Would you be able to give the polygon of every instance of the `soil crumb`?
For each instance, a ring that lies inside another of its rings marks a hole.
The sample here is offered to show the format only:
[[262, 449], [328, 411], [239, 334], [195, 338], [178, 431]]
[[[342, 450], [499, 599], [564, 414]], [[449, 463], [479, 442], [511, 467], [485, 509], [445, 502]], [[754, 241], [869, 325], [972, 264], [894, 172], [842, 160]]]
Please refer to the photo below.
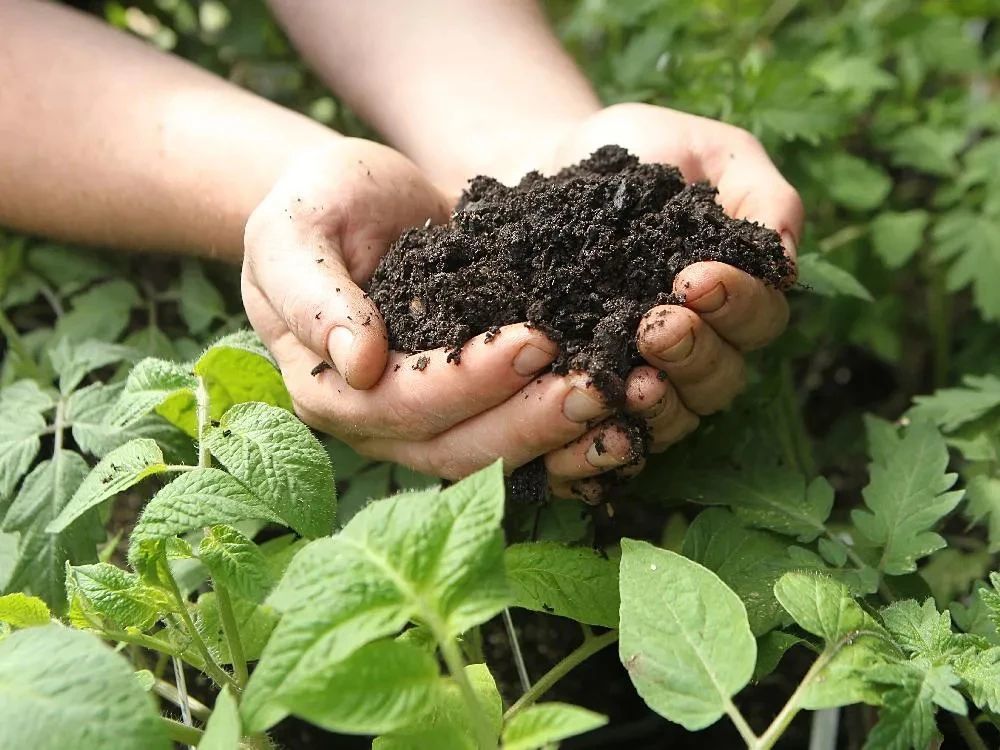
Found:
[[619, 146], [605, 146], [578, 164], [547, 177], [533, 171], [512, 188], [484, 175], [471, 180], [448, 224], [408, 230], [390, 248], [375, 271], [369, 292], [385, 318], [391, 349], [411, 353], [446, 346], [456, 353], [467, 340], [486, 332], [489, 341], [500, 326], [524, 321], [544, 332], [560, 346], [560, 355], [551, 366], [552, 372], [585, 371], [613, 405], [623, 400], [625, 374], [642, 362], [635, 343], [639, 319], [653, 306], [680, 301], [671, 291], [675, 274], [691, 263], [708, 260], [726, 262], [777, 286], [793, 275], [792, 263], [784, 255], [778, 234], [755, 223], [728, 218], [715, 201], [716, 190], [705, 183], [685, 184], [679, 171], [670, 165], [644, 164]]

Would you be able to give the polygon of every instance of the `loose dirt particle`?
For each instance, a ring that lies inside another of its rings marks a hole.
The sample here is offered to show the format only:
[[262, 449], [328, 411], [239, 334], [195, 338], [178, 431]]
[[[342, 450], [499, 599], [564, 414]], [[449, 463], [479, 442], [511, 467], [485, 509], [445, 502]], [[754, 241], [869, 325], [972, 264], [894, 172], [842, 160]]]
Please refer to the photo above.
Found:
[[325, 361], [321, 361], [310, 371], [310, 375], [314, 377], [318, 375], [322, 372], [326, 370], [332, 369], [332, 365], [331, 365]]
[[430, 358], [426, 356], [421, 356], [420, 355], [411, 369], [418, 371], [424, 371], [430, 362]]

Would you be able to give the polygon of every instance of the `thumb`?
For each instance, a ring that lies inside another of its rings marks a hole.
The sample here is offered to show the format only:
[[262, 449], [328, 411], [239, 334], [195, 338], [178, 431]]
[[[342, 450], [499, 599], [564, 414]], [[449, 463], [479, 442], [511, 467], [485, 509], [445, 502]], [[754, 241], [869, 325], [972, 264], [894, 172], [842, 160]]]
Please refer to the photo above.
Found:
[[376, 305], [353, 280], [337, 250], [326, 240], [298, 243], [291, 232], [286, 235], [287, 241], [299, 246], [285, 247], [271, 233], [266, 248], [254, 245], [248, 234], [244, 282], [257, 288], [280, 321], [275, 321], [279, 328], [285, 328], [320, 360], [333, 365], [353, 389], [369, 389], [378, 381], [387, 363], [388, 342], [384, 321]]

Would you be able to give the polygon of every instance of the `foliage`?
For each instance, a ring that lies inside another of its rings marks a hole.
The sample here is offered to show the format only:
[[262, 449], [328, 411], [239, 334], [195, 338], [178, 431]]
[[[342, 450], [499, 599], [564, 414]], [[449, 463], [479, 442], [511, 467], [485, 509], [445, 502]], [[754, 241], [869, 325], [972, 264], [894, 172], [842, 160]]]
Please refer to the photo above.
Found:
[[[844, 716], [875, 712], [865, 748], [927, 748], [943, 733], [976, 749], [995, 736], [1000, 700], [1000, 502], [1000, 361], [995, 344], [1000, 313], [1000, 107], [990, 94], [1000, 70], [999, 32], [985, 1], [665, 3], [561, 0], [549, 6], [560, 32], [608, 101], [644, 100], [734, 122], [756, 133], [801, 193], [809, 210], [792, 331], [752, 364], [749, 390], [736, 405], [649, 465], [616, 499], [613, 522], [566, 503], [531, 509], [504, 507], [502, 473], [496, 464], [448, 488], [399, 467], [367, 462], [336, 441], [322, 442], [294, 417], [279, 372], [234, 308], [239, 286], [231, 271], [197, 263], [136, 263], [12, 235], [0, 236], [0, 326], [6, 342], [0, 378], [0, 684], [13, 699], [0, 704], [0, 721], [17, 746], [164, 747], [168, 740], [206, 748], [262, 747], [287, 715], [342, 734], [375, 735], [374, 748], [537, 748], [603, 727], [605, 703], [538, 702], [579, 664], [617, 641], [621, 665], [648, 708], [692, 732], [728, 720], [749, 748], [771, 748], [813, 710], [845, 707]], [[303, 69], [261, 4], [152, 0], [131, 6], [101, 4], [108, 19], [282, 103], [355, 134], [360, 126]], [[576, 620], [583, 641], [522, 692], [508, 683], [483, 643], [507, 609], [520, 618]], [[218, 691], [211, 709], [185, 694], [182, 672], [201, 672]], [[757, 683], [778, 670], [788, 688], [784, 705], [759, 707]], [[151, 690], [175, 717], [158, 718]]]

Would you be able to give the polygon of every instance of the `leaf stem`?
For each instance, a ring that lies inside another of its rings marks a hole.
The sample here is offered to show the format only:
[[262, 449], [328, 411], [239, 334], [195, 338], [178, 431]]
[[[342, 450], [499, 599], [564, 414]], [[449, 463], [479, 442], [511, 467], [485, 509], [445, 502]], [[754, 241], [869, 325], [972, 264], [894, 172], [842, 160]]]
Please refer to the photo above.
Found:
[[151, 636], [139, 633], [129, 633], [125, 631], [108, 630], [98, 627], [98, 631], [103, 638], [146, 648], [171, 657], [178, 655], [176, 648], [167, 641]]
[[[162, 678], [157, 678], [153, 688], [157, 695], [175, 705], [181, 707], [181, 698], [179, 688]], [[196, 699], [188, 695], [187, 700], [192, 716], [206, 722], [211, 714], [211, 709], [207, 706]]]
[[758, 747], [758, 738], [742, 714], [732, 701], [727, 699], [725, 707], [725, 711], [748, 747], [752, 749]]
[[574, 668], [591, 656], [618, 640], [618, 630], [611, 630], [600, 635], [585, 639], [583, 643], [559, 662], [543, 676], [508, 709], [504, 716], [504, 720], [508, 721], [520, 712], [532, 705], [555, 684]]
[[954, 714], [953, 717], [955, 723], [967, 746], [972, 750], [987, 750], [987, 746], [970, 719], [966, 716]]
[[465, 672], [465, 664], [460, 651], [454, 639], [449, 637], [438, 637], [438, 643], [441, 653], [449, 672], [458, 685], [471, 715], [477, 737], [477, 744], [481, 750], [487, 750], [497, 742], [489, 731], [482, 707]]
[[172, 662], [181, 712], [182, 721], [185, 725], [192, 726], [193, 722], [186, 682], [186, 678], [183, 669], [183, 662], [179, 656], [174, 656]]
[[0, 309], [0, 331], [7, 340], [9, 348], [18, 355], [24, 368], [32, 379], [44, 382], [44, 378], [38, 365], [31, 355], [19, 333], [3, 309]]
[[168, 735], [173, 741], [191, 746], [196, 746], [201, 740], [204, 734], [203, 730], [190, 726], [181, 723], [169, 718], [160, 716], [160, 721], [165, 727]]
[[516, 669], [522, 688], [522, 693], [527, 692], [531, 686], [531, 682], [511, 616], [509, 608], [504, 608], [502, 615]]
[[227, 589], [215, 578], [213, 582], [223, 628], [223, 633], [229, 647], [236, 682], [241, 688], [246, 685], [249, 675], [243, 646], [240, 636], [231, 600]]
[[198, 376], [196, 392], [197, 414], [198, 452], [198, 467], [211, 467], [211, 457], [204, 436], [209, 419], [209, 395], [203, 377]]

